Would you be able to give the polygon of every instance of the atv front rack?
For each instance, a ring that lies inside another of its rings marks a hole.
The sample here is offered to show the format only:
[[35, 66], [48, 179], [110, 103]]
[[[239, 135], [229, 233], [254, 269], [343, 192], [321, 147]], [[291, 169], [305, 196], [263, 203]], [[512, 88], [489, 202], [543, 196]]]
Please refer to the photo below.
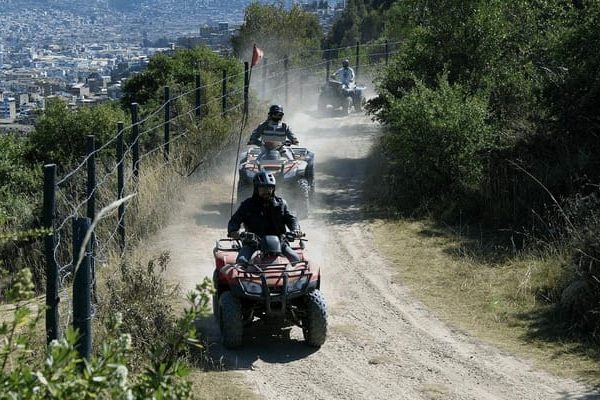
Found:
[[[253, 268], [258, 270], [249, 271], [239, 266], [235, 267], [244, 274], [244, 277], [238, 277], [238, 283], [244, 294], [249, 297], [257, 297], [257, 295], [246, 290], [244, 282], [254, 282], [256, 278], [260, 279], [262, 290], [260, 297], [263, 297], [265, 302], [265, 311], [267, 315], [284, 315], [285, 313], [288, 299], [291, 295], [304, 293], [310, 283], [313, 274], [309, 269], [306, 261], [300, 261], [283, 264], [250, 264], [247, 268]], [[277, 284], [282, 279], [281, 291], [274, 291], [269, 286], [267, 280], [272, 280], [275, 279]], [[290, 279], [298, 278], [293, 283], [301, 282], [300, 286], [294, 286], [294, 290], [290, 290]], [[275, 301], [282, 303], [280, 309], [276, 310], [272, 309], [272, 303]], [[268, 276], [269, 274], [276, 276]]]

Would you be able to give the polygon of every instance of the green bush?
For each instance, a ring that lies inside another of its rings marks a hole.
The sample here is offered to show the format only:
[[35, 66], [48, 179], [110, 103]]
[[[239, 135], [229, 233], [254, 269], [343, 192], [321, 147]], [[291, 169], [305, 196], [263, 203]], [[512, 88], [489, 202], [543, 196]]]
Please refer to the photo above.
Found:
[[[89, 399], [100, 398], [123, 399], [191, 399], [191, 384], [185, 380], [188, 371], [181, 359], [191, 346], [199, 346], [194, 327], [194, 320], [208, 310], [210, 281], [198, 286], [198, 291], [188, 295], [190, 306], [180, 319], [172, 321], [170, 335], [155, 337], [155, 341], [148, 346], [148, 355], [137, 367], [138, 374], [130, 376], [133, 350], [136, 338], [127, 333], [129, 321], [113, 309], [106, 321], [105, 338], [89, 360], [81, 359], [76, 349], [77, 333], [69, 329], [63, 338], [51, 343], [42, 363], [34, 357], [35, 336], [42, 314], [41, 310], [36, 314], [22, 301], [33, 297], [33, 287], [29, 270], [22, 269], [7, 295], [16, 305], [12, 321], [0, 323], [0, 400], [22, 398], [31, 399]], [[156, 279], [156, 275], [152, 273], [150, 280]]]
[[33, 194], [40, 190], [42, 185], [40, 169], [31, 167], [25, 159], [29, 151], [28, 138], [10, 135], [0, 135], [0, 233], [5, 224], [9, 227], [16, 227], [21, 226], [23, 221], [31, 222], [33, 218], [32, 213], [36, 203], [31, 200]]
[[[127, 121], [126, 114], [114, 103], [101, 104], [93, 107], [84, 107], [73, 111], [69, 110], [66, 102], [58, 98], [48, 102], [47, 107], [35, 126], [35, 130], [29, 135], [30, 149], [30, 162], [40, 166], [47, 163], [56, 163], [62, 171], [68, 170], [85, 157], [86, 153], [86, 136], [95, 135], [96, 147], [99, 147], [116, 135], [117, 121]], [[113, 146], [106, 152], [100, 154], [100, 156], [113, 157]]]
[[416, 80], [415, 88], [402, 97], [391, 100], [385, 135], [382, 139], [382, 148], [390, 163], [384, 177], [388, 185], [395, 188], [395, 195], [401, 207], [419, 206], [425, 201], [439, 200], [446, 201], [453, 201], [476, 192], [482, 177], [484, 151], [491, 147], [492, 129], [486, 122], [487, 114], [486, 99], [479, 96], [471, 96], [466, 93], [461, 85], [448, 83], [446, 76], [441, 76], [437, 88], [428, 88], [422, 83]]

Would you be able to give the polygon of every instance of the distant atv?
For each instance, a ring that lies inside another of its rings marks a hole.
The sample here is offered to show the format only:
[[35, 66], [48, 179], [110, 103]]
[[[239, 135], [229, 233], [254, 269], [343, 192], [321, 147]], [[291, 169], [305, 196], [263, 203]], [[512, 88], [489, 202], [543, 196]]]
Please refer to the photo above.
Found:
[[[281, 239], [277, 236], [266, 236], [261, 238], [251, 233], [242, 232], [241, 241], [258, 243], [258, 250], [247, 265], [238, 265], [235, 261], [242, 244], [239, 240], [229, 239], [221, 239], [217, 241], [214, 253], [216, 267], [213, 276], [215, 292], [213, 296], [213, 312], [220, 329], [224, 347], [233, 348], [242, 346], [244, 329], [258, 320], [266, 322], [269, 326], [280, 327], [296, 325], [302, 328], [307, 345], [319, 347], [325, 342], [327, 334], [327, 312], [325, 300], [319, 289], [321, 279], [320, 270], [307, 260], [304, 250], [304, 239], [300, 238], [286, 237], [290, 244], [300, 257], [302, 261], [290, 263], [281, 252]], [[299, 241], [297, 246], [293, 246], [295, 240]]]
[[330, 78], [321, 88], [318, 100], [318, 110], [324, 113], [331, 110], [336, 111], [341, 111], [343, 114], [348, 115], [352, 112], [361, 112], [365, 102], [364, 94], [365, 86], [349, 85], [343, 85], [340, 81]]
[[239, 164], [239, 178], [237, 190], [238, 202], [252, 195], [253, 189], [253, 178], [259, 172], [264, 170], [273, 173], [277, 182], [277, 192], [281, 193], [290, 203], [291, 209], [295, 211], [299, 218], [307, 218], [310, 208], [311, 195], [314, 190], [309, 182], [309, 174], [315, 172], [310, 170], [310, 162], [313, 154], [305, 148], [279, 144], [272, 144], [266, 141], [263, 147], [250, 148]]

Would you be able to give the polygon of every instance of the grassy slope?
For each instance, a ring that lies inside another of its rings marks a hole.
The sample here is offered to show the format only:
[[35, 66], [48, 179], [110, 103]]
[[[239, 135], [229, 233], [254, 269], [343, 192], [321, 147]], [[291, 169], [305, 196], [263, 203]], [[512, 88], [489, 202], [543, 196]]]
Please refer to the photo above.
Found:
[[523, 256], [501, 259], [485, 256], [490, 253], [500, 253], [491, 248], [483, 249], [479, 244], [484, 241], [466, 239], [449, 230], [424, 221], [377, 221], [372, 224], [376, 240], [384, 256], [398, 268], [394, 279], [400, 284], [407, 285], [419, 299], [444, 320], [496, 345], [502, 349], [533, 360], [535, 364], [559, 375], [581, 379], [595, 385], [600, 384], [600, 372], [597, 367], [600, 356], [599, 350], [568, 338], [566, 333], [547, 324], [548, 318], [552, 318], [552, 312], [543, 301], [543, 289], [559, 276], [560, 269], [564, 264], [562, 254], [554, 254], [550, 257]]

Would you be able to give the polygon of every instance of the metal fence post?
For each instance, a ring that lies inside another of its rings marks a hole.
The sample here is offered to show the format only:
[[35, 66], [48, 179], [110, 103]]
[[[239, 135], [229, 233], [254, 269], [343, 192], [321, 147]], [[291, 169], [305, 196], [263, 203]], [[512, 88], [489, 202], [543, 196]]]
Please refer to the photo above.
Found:
[[[116, 151], [117, 155], [117, 201], [124, 197], [125, 188], [124, 171], [125, 173], [124, 144], [124, 126], [123, 122], [118, 122], [117, 127], [118, 134], [117, 135]], [[118, 225], [119, 243], [122, 252], [125, 248], [126, 243], [125, 232], [125, 222], [124, 217], [125, 209], [125, 205], [121, 204], [118, 208]]]
[[355, 73], [355, 80], [357, 79], [359, 74], [360, 60], [360, 42], [357, 41], [356, 46], [356, 54]]
[[87, 199], [86, 203], [87, 207], [87, 217], [93, 220], [95, 217], [95, 210], [96, 188], [96, 171], [95, 148], [95, 140], [94, 135], [88, 135], [86, 138], [87, 162]]
[[79, 260], [79, 256], [82, 249], [84, 250], [84, 256], [80, 263], [76, 268], [74, 276], [73, 289], [73, 327], [78, 331], [78, 338], [75, 346], [82, 358], [89, 359], [91, 355], [92, 345], [91, 313], [92, 309], [91, 304], [91, 266], [90, 262], [91, 256], [91, 240], [84, 244], [84, 239], [90, 227], [91, 223], [89, 218], [76, 218], [73, 222], [73, 256], [74, 260]]
[[[93, 222], [95, 218], [96, 208], [96, 191], [97, 187], [96, 180], [96, 168], [95, 145], [95, 140], [94, 135], [89, 135], [86, 137], [87, 157], [87, 213], [87, 217]], [[92, 254], [90, 264], [92, 276], [93, 288], [94, 297], [96, 294], [95, 265], [95, 260], [94, 256], [95, 248], [94, 244], [95, 240], [95, 236], [93, 233], [90, 247]]]
[[224, 69], [222, 72], [222, 114], [225, 115], [227, 108], [227, 70]]
[[249, 64], [248, 62], [244, 62], [244, 115], [247, 116], [249, 112], [249, 86], [250, 82], [249, 69]]
[[268, 67], [268, 59], [264, 57], [263, 62], [262, 81], [262, 99], [265, 100], [266, 94], [267, 71]]
[[303, 73], [301, 77], [299, 73], [299, 80], [298, 84], [299, 88], [299, 96], [300, 104], [302, 104], [304, 95], [304, 88], [305, 76]]
[[284, 72], [285, 92], [285, 106], [288, 107], [289, 105], [289, 78], [288, 74], [289, 70], [289, 60], [288, 55], [284, 55]]
[[201, 116], [201, 79], [199, 74], [195, 74], [195, 113], [196, 117], [200, 118]]
[[132, 163], [133, 167], [132, 172], [135, 180], [139, 180], [139, 119], [138, 112], [139, 108], [138, 103], [131, 103], [132, 132]]
[[59, 269], [54, 257], [55, 246], [54, 221], [56, 210], [55, 194], [56, 194], [56, 164], [48, 164], [43, 166], [44, 172], [43, 221], [43, 227], [51, 231], [45, 236], [44, 241], [46, 264], [46, 333], [47, 343], [60, 338], [59, 317], [59, 311], [58, 307], [59, 299], [58, 291], [59, 287]]
[[388, 65], [389, 57], [389, 45], [388, 40], [385, 40], [385, 48], [384, 52], [385, 56], [385, 65]]
[[331, 60], [330, 62], [331, 57], [329, 49], [326, 49], [325, 51], [326, 65], [326, 74], [325, 81], [327, 82], [329, 81], [331, 65], [330, 66]]
[[170, 108], [170, 90], [169, 86], [164, 86], [164, 101], [165, 105], [164, 118], [164, 148], [163, 152], [164, 154], [164, 158], [167, 162], [169, 160], [170, 144], [170, 113], [171, 115]]

